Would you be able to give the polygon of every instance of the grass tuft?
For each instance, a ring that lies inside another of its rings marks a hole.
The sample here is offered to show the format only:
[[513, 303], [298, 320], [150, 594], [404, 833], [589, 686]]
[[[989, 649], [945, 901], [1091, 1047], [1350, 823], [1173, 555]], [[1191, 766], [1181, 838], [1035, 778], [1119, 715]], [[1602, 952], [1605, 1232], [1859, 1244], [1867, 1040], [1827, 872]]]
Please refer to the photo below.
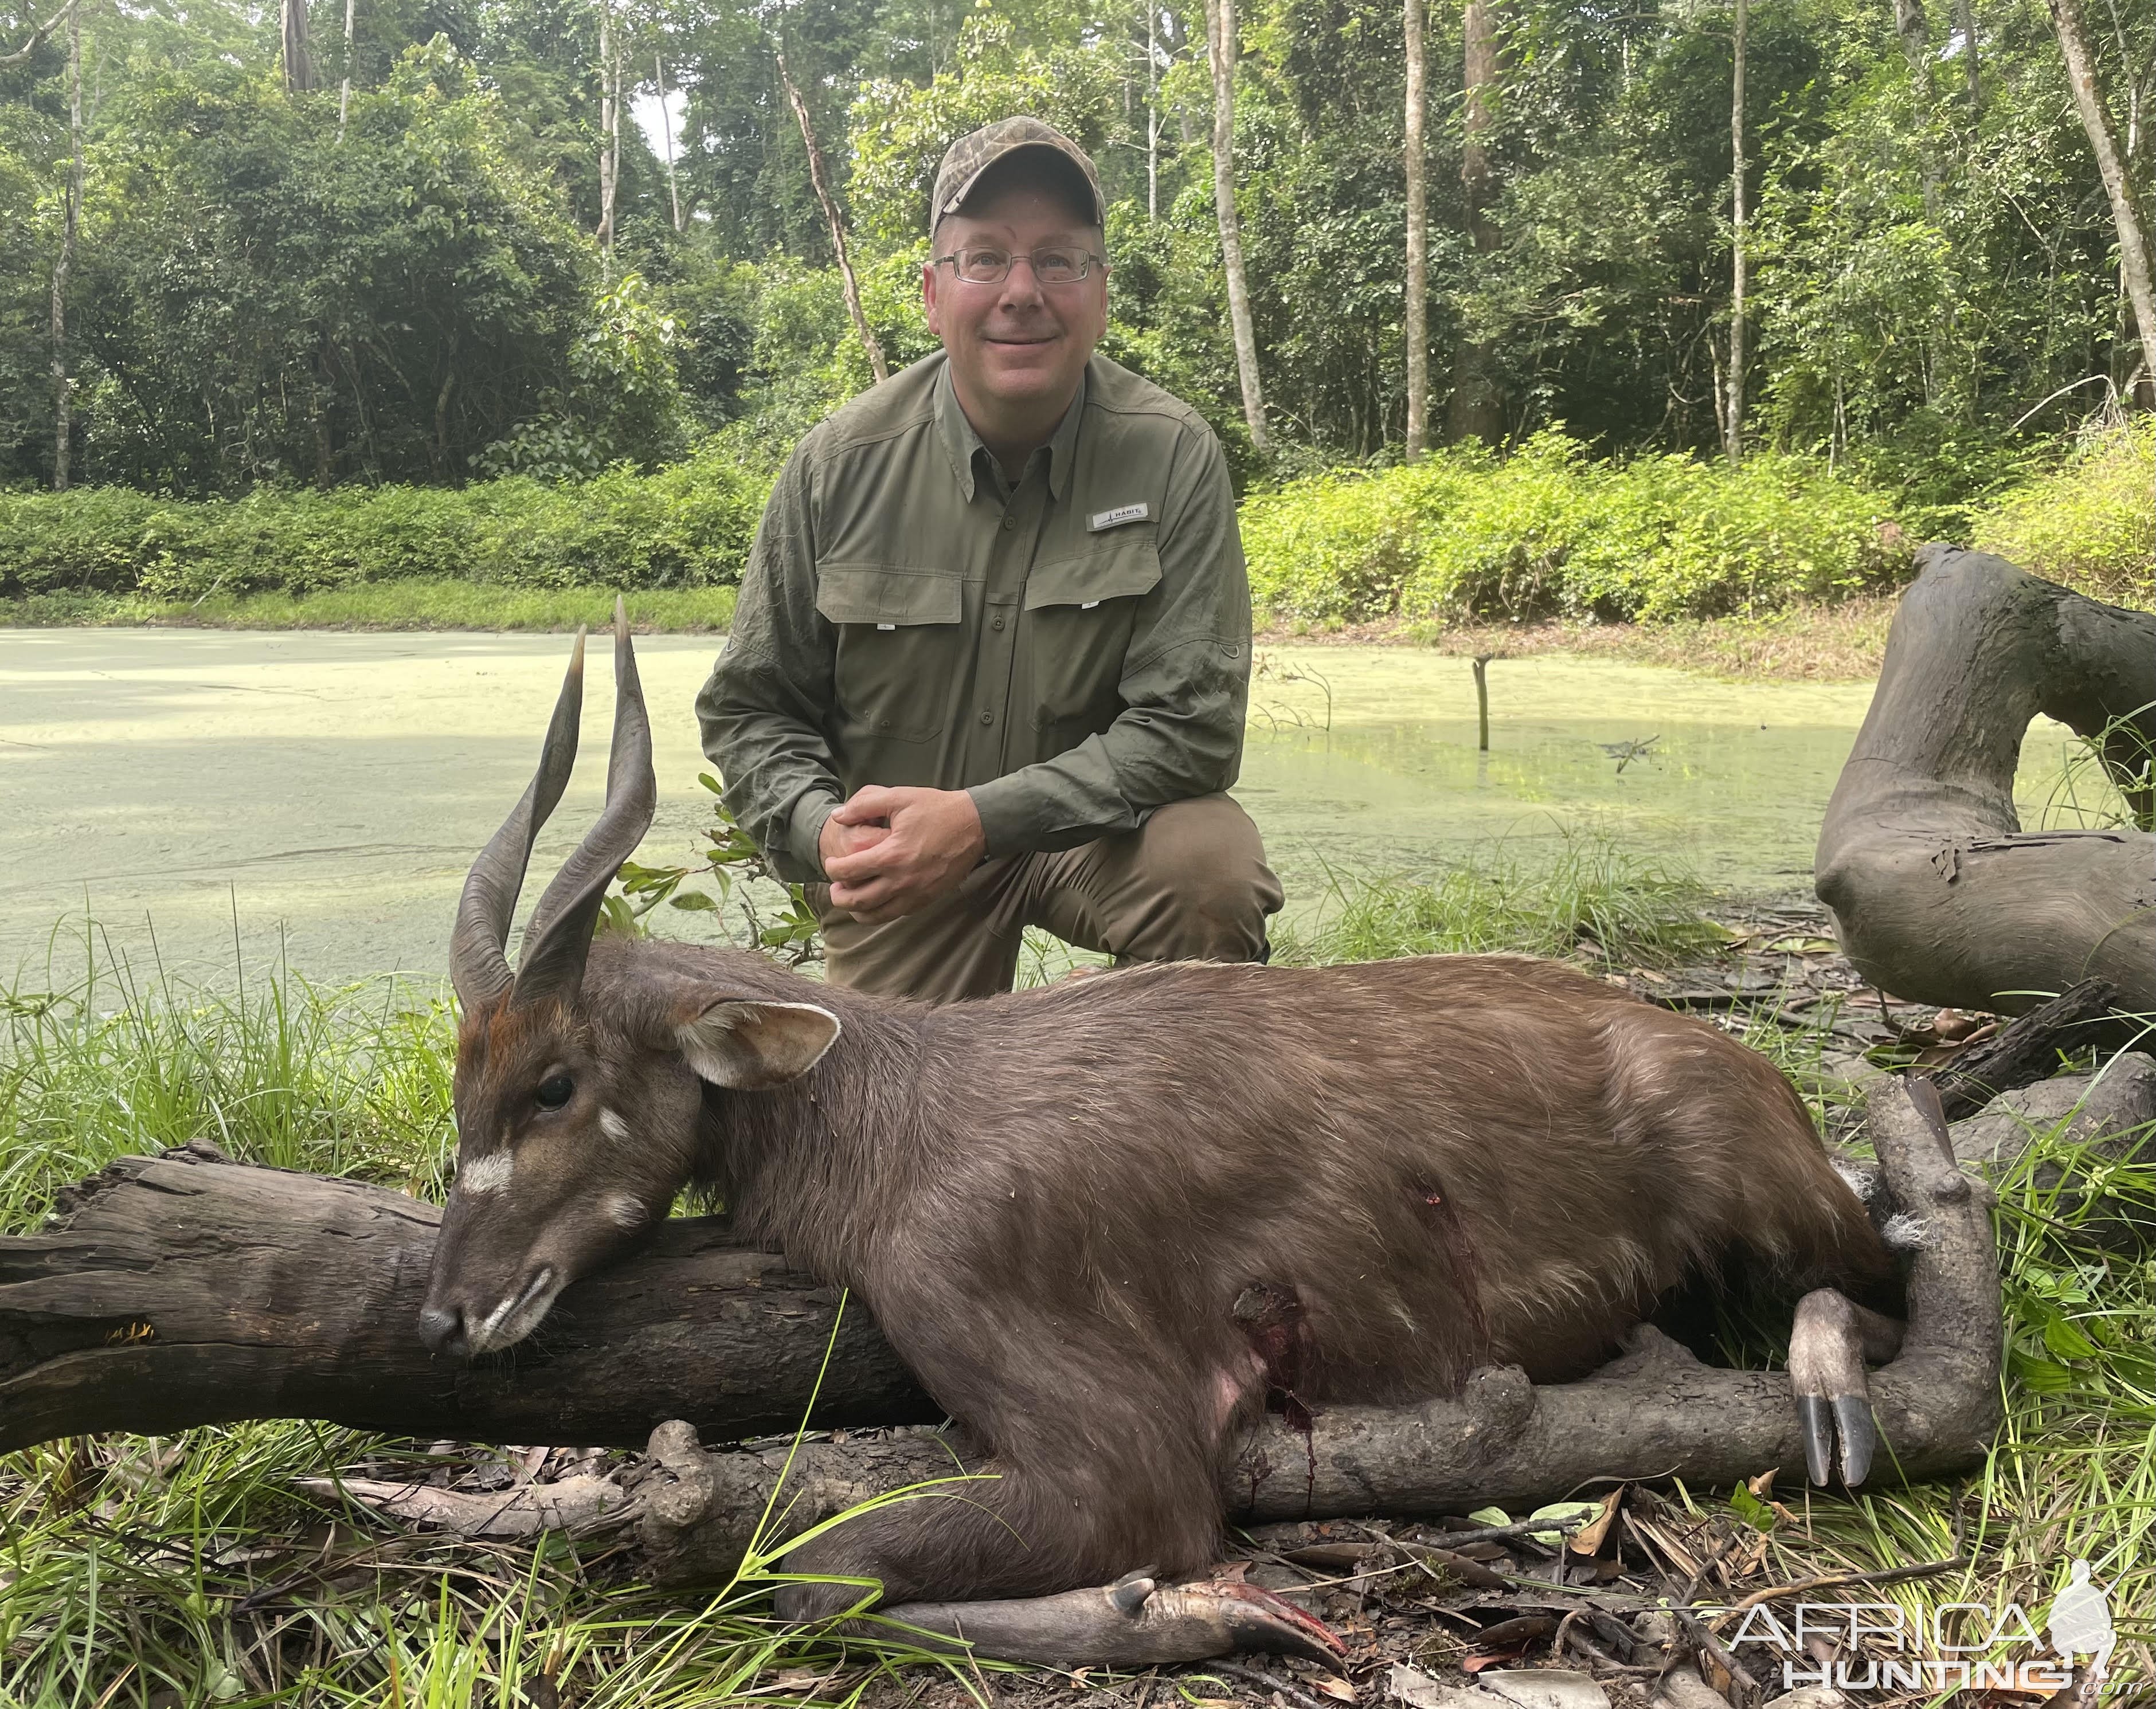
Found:
[[1554, 860], [1537, 864], [1491, 849], [1426, 875], [1372, 878], [1331, 872], [1326, 894], [1311, 918], [1281, 921], [1272, 928], [1276, 963], [1319, 965], [1426, 954], [1514, 952], [1560, 957], [1581, 955], [1609, 966], [1660, 967], [1710, 952], [1726, 935], [1704, 916], [1711, 892], [1688, 875], [1625, 854], [1603, 839], [1576, 834], [1566, 839]]
[[[112, 953], [94, 921], [56, 931], [43, 977], [22, 975], [0, 992], [0, 1228], [23, 1229], [42, 1213], [59, 1188], [117, 1159], [207, 1140], [239, 1160], [364, 1179], [439, 1199], [453, 1139], [449, 1106], [454, 1044], [446, 1000], [390, 978], [335, 988], [317, 988], [290, 970], [239, 967], [231, 989], [178, 984]], [[80, 977], [54, 977], [57, 967], [83, 967]]]

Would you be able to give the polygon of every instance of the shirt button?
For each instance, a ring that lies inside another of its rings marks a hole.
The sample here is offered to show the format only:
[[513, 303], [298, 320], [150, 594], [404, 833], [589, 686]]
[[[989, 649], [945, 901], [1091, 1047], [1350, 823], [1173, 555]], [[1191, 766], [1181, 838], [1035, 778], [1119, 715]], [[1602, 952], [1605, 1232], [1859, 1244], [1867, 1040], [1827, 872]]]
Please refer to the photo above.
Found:
[[992, 711], [983, 711], [979, 715], [980, 722], [984, 726], [993, 725], [994, 719], [994, 716]]
[[891, 726], [891, 720], [886, 718], [878, 721], [877, 728], [881, 729], [889, 729]]
[[999, 631], [1005, 627], [1005, 619], [1001, 616], [996, 616], [992, 620], [991, 626], [993, 629]]
[[1014, 516], [1006, 515], [1003, 520], [1002, 526], [1006, 531], [1014, 530], [1017, 526], [1017, 520]]

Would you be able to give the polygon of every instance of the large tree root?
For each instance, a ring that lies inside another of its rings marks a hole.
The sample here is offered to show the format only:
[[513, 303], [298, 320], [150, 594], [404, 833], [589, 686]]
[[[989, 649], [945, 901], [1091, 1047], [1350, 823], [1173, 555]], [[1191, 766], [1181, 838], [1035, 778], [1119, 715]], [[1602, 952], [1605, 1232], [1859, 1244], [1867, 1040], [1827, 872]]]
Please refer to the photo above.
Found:
[[[429, 1357], [415, 1333], [436, 1214], [413, 1199], [356, 1183], [239, 1166], [192, 1149], [118, 1164], [69, 1194], [54, 1231], [0, 1242], [0, 1449], [105, 1429], [157, 1432], [254, 1416], [308, 1416], [408, 1434], [563, 1445], [649, 1444], [649, 1456], [629, 1474], [629, 1501], [593, 1501], [588, 1511], [637, 1528], [647, 1570], [665, 1583], [723, 1580], [739, 1562], [777, 1485], [783, 1453], [709, 1452], [697, 1445], [791, 1429], [824, 1371], [818, 1424], [918, 1424], [937, 1416], [856, 1306], [832, 1340], [837, 1299], [771, 1257], [730, 1246], [711, 1221], [672, 1223], [643, 1254], [566, 1292], [537, 1342], [477, 1366]], [[1774, 1466], [1802, 1475], [1803, 1445], [1786, 1375], [1708, 1368], [1650, 1329], [1624, 1357], [1585, 1382], [1536, 1388], [1513, 1368], [1479, 1372], [1459, 1398], [1401, 1409], [1328, 1409], [1305, 1432], [1269, 1417], [1242, 1444], [1223, 1497], [1238, 1520], [1442, 1513], [1560, 1496], [1591, 1479], [1681, 1477], [1711, 1488]], [[1979, 1457], [1996, 1421], [2000, 1325], [1995, 1261], [1984, 1193], [1953, 1164], [1928, 1087], [1897, 1082], [1873, 1096], [1867, 1116], [1894, 1198], [1925, 1225], [1909, 1280], [1912, 1318], [1904, 1350], [1871, 1384], [1883, 1440], [1875, 1477], [1923, 1478], [1959, 1470]], [[942, 1435], [901, 1432], [885, 1438], [803, 1443], [765, 1547], [869, 1496], [962, 1470], [961, 1454]]]
[[2130, 1012], [2156, 1011], [2156, 834], [2130, 829], [2024, 832], [2014, 808], [2013, 783], [2024, 734], [2041, 712], [2103, 744], [2106, 763], [2144, 828], [2153, 803], [2147, 760], [2156, 747], [2156, 615], [2111, 607], [2028, 575], [1996, 557], [1933, 544], [1917, 555], [1921, 572], [1897, 608], [1876, 693], [1824, 819], [1815, 861], [1817, 894], [1832, 911], [1845, 952], [1866, 978], [1906, 999], [2017, 1013], [2087, 978], [2109, 982]]

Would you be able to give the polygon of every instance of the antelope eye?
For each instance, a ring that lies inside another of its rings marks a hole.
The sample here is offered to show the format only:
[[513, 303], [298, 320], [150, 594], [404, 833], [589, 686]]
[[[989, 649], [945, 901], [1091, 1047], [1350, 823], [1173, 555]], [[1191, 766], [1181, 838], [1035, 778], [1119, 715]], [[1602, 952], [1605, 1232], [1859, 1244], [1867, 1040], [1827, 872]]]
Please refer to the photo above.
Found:
[[559, 1110], [567, 1105], [573, 1094], [574, 1082], [568, 1075], [562, 1075], [552, 1077], [540, 1084], [535, 1093], [535, 1100], [541, 1108], [551, 1111]]

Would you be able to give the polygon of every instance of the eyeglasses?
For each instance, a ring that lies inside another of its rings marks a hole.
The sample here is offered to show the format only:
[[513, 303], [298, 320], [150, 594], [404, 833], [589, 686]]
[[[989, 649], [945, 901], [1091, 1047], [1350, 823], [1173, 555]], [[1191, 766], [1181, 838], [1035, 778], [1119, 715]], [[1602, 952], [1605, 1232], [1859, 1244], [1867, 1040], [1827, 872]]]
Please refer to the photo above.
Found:
[[1004, 282], [1015, 261], [1023, 260], [1029, 264], [1038, 284], [1045, 286], [1074, 284], [1087, 278], [1096, 264], [1106, 269], [1106, 259], [1075, 247], [1055, 245], [1039, 248], [1029, 254], [1014, 255], [1002, 249], [984, 247], [963, 249], [936, 259], [935, 266], [951, 265], [957, 278], [967, 283], [988, 285]]

